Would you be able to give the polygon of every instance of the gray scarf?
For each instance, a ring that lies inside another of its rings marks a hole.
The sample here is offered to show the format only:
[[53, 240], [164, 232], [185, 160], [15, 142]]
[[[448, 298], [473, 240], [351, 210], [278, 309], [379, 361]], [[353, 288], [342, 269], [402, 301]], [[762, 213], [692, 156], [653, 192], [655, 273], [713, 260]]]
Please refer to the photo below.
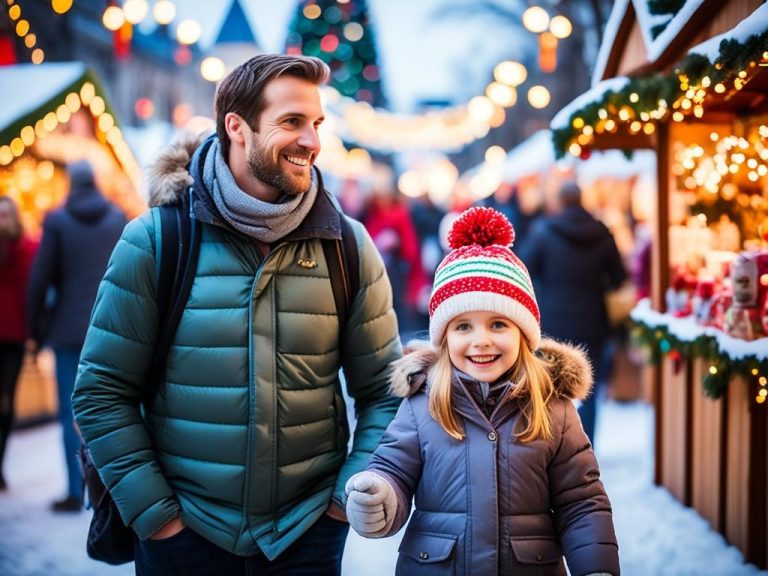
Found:
[[290, 197], [286, 202], [272, 203], [259, 200], [242, 191], [237, 185], [231, 172], [222, 155], [219, 141], [215, 140], [208, 151], [203, 170], [203, 181], [210, 193], [221, 215], [232, 227], [246, 235], [270, 244], [282, 238], [297, 228], [308, 214], [315, 201], [318, 190], [317, 178], [313, 170], [311, 183], [308, 192]]

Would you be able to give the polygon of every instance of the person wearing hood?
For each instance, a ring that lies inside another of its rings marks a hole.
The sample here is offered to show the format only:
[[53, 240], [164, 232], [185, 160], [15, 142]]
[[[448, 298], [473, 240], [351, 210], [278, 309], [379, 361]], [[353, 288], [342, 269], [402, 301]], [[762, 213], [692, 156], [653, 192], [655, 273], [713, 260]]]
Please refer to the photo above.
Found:
[[[534, 222], [519, 253], [537, 287], [543, 332], [554, 338], [585, 346], [592, 366], [596, 369], [600, 367], [604, 346], [611, 330], [605, 305], [605, 294], [619, 287], [626, 278], [626, 272], [614, 239], [609, 229], [581, 206], [581, 190], [575, 182], [565, 182], [559, 191], [561, 209], [557, 214], [543, 217]], [[596, 384], [591, 395], [582, 402], [579, 411], [585, 431], [594, 445], [597, 405], [603, 374], [597, 369]]]
[[438, 267], [429, 304], [430, 342], [394, 364], [392, 389], [405, 398], [365, 471], [349, 479], [347, 513], [351, 526], [364, 537], [376, 538], [394, 535], [411, 516], [399, 549], [396, 575], [566, 575], [564, 557], [572, 576], [620, 575], [618, 551], [610, 503], [601, 482], [598, 466], [571, 399], [584, 397], [591, 384], [590, 367], [583, 353], [574, 347], [542, 338], [536, 296], [524, 265], [511, 250], [515, 231], [503, 215], [490, 207], [468, 209], [455, 221], [448, 236], [451, 250]]
[[59, 512], [80, 511], [82, 504], [83, 492], [82, 479], [77, 456], [80, 440], [73, 420], [71, 401], [78, 364], [97, 290], [111, 254], [127, 222], [125, 215], [102, 196], [95, 183], [93, 167], [83, 159], [68, 166], [69, 192], [64, 205], [50, 212], [44, 219], [40, 249], [33, 263], [28, 290], [28, 319], [31, 336], [37, 348], [49, 345], [55, 352], [58, 396], [58, 415], [62, 431], [68, 482], [67, 496], [52, 505], [53, 510]]

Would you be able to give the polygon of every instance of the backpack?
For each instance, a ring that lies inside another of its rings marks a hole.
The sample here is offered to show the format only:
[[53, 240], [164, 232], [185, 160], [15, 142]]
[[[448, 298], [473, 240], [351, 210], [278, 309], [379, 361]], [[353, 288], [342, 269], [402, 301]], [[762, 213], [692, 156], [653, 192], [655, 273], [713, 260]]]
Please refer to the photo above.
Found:
[[[145, 409], [150, 408], [164, 372], [167, 356], [195, 277], [200, 247], [201, 230], [198, 221], [190, 217], [188, 203], [159, 207], [161, 226], [161, 244], [157, 296], [158, 315], [160, 327], [158, 341], [155, 347], [143, 399]], [[79, 456], [84, 482], [93, 511], [93, 515], [89, 528], [86, 547], [89, 558], [115, 565], [134, 561], [135, 533], [123, 523], [116, 505], [97, 472], [85, 443], [81, 443]], [[341, 211], [341, 240], [327, 239], [321, 240], [329, 271], [332, 290], [340, 326], [345, 326], [353, 300], [359, 289], [359, 257], [356, 239], [351, 225]]]

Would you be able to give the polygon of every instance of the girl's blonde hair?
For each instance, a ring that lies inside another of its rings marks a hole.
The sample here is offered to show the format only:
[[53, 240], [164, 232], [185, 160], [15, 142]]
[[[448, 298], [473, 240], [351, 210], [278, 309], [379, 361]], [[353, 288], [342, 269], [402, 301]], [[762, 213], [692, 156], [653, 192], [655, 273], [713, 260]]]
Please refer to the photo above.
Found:
[[[533, 351], [525, 338], [521, 338], [519, 354], [510, 377], [513, 384], [506, 400], [516, 400], [520, 403], [521, 417], [514, 437], [524, 443], [539, 439], [548, 440], [553, 438], [548, 408], [548, 403], [554, 393], [554, 385], [546, 365]], [[429, 395], [428, 404], [430, 414], [449, 435], [458, 440], [463, 440], [465, 436], [463, 428], [453, 407], [452, 390], [453, 366], [450, 360], [447, 343], [447, 337], [443, 335], [436, 362], [428, 372]]]

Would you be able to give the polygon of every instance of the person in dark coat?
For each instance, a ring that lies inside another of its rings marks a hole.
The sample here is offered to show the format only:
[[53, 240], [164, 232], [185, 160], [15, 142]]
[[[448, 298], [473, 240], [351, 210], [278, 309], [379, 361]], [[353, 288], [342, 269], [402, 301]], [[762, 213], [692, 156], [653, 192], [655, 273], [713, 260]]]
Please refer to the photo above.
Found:
[[59, 409], [68, 478], [68, 492], [64, 499], [53, 503], [54, 511], [78, 511], [82, 504], [82, 479], [77, 457], [77, 452], [80, 442], [73, 419], [71, 400], [79, 358], [99, 284], [106, 270], [109, 258], [127, 222], [123, 213], [104, 198], [96, 187], [92, 166], [85, 160], [68, 166], [70, 189], [64, 206], [49, 213], [44, 220], [41, 245], [32, 268], [28, 295], [29, 311], [28, 318], [33, 339], [37, 346], [48, 345], [55, 351]]
[[[537, 287], [541, 316], [542, 330], [549, 336], [584, 346], [594, 369], [600, 368], [605, 343], [611, 332], [605, 305], [605, 293], [619, 287], [626, 278], [626, 273], [614, 239], [608, 228], [581, 206], [581, 191], [575, 182], [567, 182], [561, 188], [559, 198], [562, 209], [557, 214], [541, 218], [533, 224], [519, 254]], [[604, 378], [601, 371], [597, 369], [595, 390], [581, 405], [579, 411], [585, 431], [594, 445], [597, 400]]]
[[535, 294], [524, 265], [510, 249], [515, 233], [506, 218], [496, 210], [484, 207], [469, 209], [455, 221], [449, 235], [451, 251], [437, 269], [429, 307], [431, 344], [394, 363], [392, 390], [406, 397], [373, 455], [366, 471], [351, 477], [347, 484], [347, 513], [351, 526], [364, 537], [377, 538], [393, 535], [409, 520], [412, 497], [416, 505], [400, 547], [396, 574], [513, 575], [517, 574], [566, 575], [564, 557], [573, 576], [619, 574], [618, 550], [610, 503], [600, 480], [600, 471], [571, 399], [586, 396], [592, 381], [586, 356], [576, 348], [550, 340], [542, 340]]
[[26, 317], [26, 290], [33, 259], [38, 246], [37, 242], [24, 233], [17, 208], [13, 200], [7, 196], [0, 196], [0, 491], [7, 488], [2, 466], [7, 443], [14, 421], [15, 392], [25, 353], [25, 342], [28, 336]]

